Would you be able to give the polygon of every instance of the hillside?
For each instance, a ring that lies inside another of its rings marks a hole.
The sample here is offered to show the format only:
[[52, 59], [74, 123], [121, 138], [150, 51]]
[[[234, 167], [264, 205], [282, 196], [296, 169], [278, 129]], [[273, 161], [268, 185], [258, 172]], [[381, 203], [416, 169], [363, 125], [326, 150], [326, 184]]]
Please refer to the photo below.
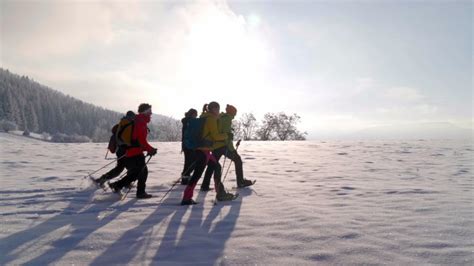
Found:
[[[91, 140], [95, 142], [107, 141], [110, 135], [110, 129], [118, 120], [123, 114], [90, 104], [64, 94], [41, 84], [25, 76], [21, 76], [12, 73], [7, 70], [0, 68], [0, 120], [14, 122], [19, 130], [26, 130], [38, 133], [46, 133], [52, 135], [56, 141], [67, 141], [71, 139], [78, 139], [82, 141]], [[154, 125], [149, 126], [153, 129], [159, 128], [161, 130], [152, 130], [150, 138], [162, 140], [177, 140], [178, 138], [173, 139], [169, 136], [174, 136], [177, 134], [165, 134], [168, 130], [174, 133], [180, 131], [175, 120], [164, 116], [154, 115], [158, 118], [155, 119], [160, 126]], [[164, 125], [159, 121], [167, 121]]]

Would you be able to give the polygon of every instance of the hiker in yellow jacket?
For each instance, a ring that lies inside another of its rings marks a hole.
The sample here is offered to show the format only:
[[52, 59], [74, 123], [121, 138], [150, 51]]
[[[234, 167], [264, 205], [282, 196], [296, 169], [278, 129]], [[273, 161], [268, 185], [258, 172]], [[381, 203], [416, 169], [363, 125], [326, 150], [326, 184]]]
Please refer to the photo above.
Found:
[[[213, 154], [218, 162], [222, 155], [226, 157], [234, 162], [236, 175], [237, 187], [241, 188], [253, 185], [252, 181], [244, 178], [243, 169], [243, 165], [242, 160], [236, 149], [234, 148], [233, 144], [232, 121], [236, 115], [237, 111], [235, 107], [231, 105], [226, 105], [226, 112], [219, 115], [218, 124], [218, 128], [219, 132], [227, 135], [228, 137], [226, 142], [219, 142], [214, 144], [213, 149], [214, 147]], [[209, 190], [210, 180], [213, 173], [212, 169], [208, 168], [205, 173], [201, 188], [202, 191], [206, 191]]]
[[219, 133], [217, 125], [217, 120], [219, 113], [220, 107], [217, 102], [211, 102], [211, 103], [204, 105], [203, 111], [201, 118], [206, 119], [202, 129], [202, 140], [200, 144], [196, 149], [196, 155], [195, 168], [192, 176], [183, 194], [181, 205], [191, 205], [196, 203], [192, 198], [194, 189], [206, 166], [214, 172], [214, 179], [216, 194], [217, 192], [216, 199], [220, 201], [232, 200], [236, 197], [231, 193], [227, 193], [221, 181], [221, 166], [214, 156], [212, 155], [212, 151], [217, 143], [225, 143], [227, 136], [226, 134]]

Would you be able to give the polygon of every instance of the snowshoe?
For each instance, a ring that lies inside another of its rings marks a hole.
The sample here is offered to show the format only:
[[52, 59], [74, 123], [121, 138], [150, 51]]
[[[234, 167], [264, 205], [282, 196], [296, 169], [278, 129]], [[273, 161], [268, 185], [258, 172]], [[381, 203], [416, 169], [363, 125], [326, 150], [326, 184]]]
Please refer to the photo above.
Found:
[[104, 176], [101, 177], [97, 179], [94, 179], [94, 181], [96, 184], [98, 186], [102, 188], [104, 188], [104, 185], [107, 180], [108, 179], [104, 178]]
[[194, 205], [198, 203], [192, 199], [187, 200], [183, 199], [181, 203], [181, 205]]
[[243, 182], [244, 183], [239, 183], [237, 187], [240, 188], [248, 187], [249, 186], [253, 186], [251, 185], [255, 184], [256, 180], [253, 180], [253, 181], [245, 179]]
[[136, 198], [139, 199], [148, 199], [152, 197], [152, 194], [149, 194], [145, 192], [141, 193], [137, 193]]
[[220, 201], [230, 201], [236, 199], [238, 196], [238, 194], [235, 194], [235, 195], [231, 193], [227, 193], [227, 192], [225, 193], [219, 193], [216, 197], [217, 200]]
[[109, 187], [113, 193], [119, 193], [121, 192], [121, 188], [115, 183], [108, 183]]

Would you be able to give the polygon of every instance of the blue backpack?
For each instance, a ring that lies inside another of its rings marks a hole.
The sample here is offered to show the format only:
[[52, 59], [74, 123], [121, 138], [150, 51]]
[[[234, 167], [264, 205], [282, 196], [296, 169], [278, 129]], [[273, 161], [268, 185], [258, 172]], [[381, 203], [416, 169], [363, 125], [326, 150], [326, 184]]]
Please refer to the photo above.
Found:
[[199, 147], [209, 147], [213, 145], [213, 142], [205, 139], [203, 135], [203, 131], [206, 120], [206, 117], [202, 117], [200, 118], [190, 118], [187, 123], [184, 133], [184, 145], [187, 149], [191, 149], [193, 150]]

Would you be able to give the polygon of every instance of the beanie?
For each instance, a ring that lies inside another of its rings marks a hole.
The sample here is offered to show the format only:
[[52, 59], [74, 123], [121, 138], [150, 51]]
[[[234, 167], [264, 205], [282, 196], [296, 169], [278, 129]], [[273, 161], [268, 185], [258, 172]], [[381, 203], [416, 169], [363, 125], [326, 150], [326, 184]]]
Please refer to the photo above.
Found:
[[237, 109], [233, 106], [228, 104], [226, 107], [226, 113], [230, 115], [235, 116], [237, 112]]

